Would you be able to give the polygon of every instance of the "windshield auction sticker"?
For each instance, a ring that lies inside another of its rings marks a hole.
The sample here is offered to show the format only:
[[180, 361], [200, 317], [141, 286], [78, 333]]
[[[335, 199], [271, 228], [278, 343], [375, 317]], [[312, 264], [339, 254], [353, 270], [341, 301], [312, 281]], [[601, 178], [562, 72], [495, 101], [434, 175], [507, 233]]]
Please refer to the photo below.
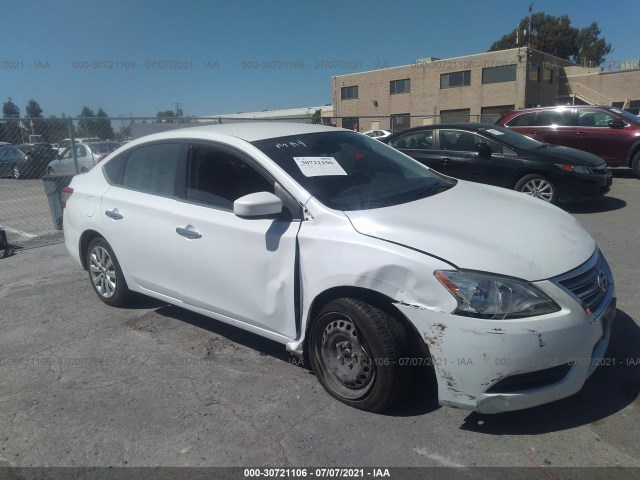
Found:
[[292, 157], [302, 172], [306, 177], [323, 176], [348, 175], [336, 160], [334, 157]]
[[486, 132], [495, 135], [503, 135], [503, 132], [501, 132], [497, 130], [493, 129], [487, 129]]

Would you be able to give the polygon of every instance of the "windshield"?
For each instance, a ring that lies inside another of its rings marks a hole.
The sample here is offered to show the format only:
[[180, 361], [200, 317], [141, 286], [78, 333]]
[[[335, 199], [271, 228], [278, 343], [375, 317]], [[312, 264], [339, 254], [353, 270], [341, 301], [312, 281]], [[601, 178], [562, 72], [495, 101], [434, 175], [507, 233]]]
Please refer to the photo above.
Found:
[[640, 124], [640, 118], [637, 116], [632, 114], [632, 113], [616, 108], [611, 108], [611, 110], [620, 116], [624, 117], [625, 120], [634, 124]]
[[375, 139], [354, 132], [336, 131], [275, 138], [253, 142], [255, 146], [272, 159], [305, 189], [328, 207], [339, 210], [357, 210], [384, 207], [407, 202], [435, 194], [455, 185], [456, 181], [442, 176]]
[[495, 125], [497, 126], [485, 127], [478, 127], [478, 131], [483, 133], [504, 144], [518, 148], [528, 150], [539, 148], [545, 144], [509, 129]]

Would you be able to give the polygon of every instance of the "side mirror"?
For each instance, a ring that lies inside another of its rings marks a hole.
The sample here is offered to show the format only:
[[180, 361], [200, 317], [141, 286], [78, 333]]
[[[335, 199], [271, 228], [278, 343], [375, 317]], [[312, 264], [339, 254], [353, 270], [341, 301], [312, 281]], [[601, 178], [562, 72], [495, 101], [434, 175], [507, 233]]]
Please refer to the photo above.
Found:
[[611, 128], [622, 128], [625, 126], [624, 122], [618, 119], [615, 119], [608, 122], [608, 126]]
[[492, 154], [491, 148], [486, 144], [482, 143], [477, 145], [477, 153], [480, 158], [490, 159]]
[[258, 217], [278, 214], [282, 212], [283, 206], [282, 200], [270, 192], [258, 192], [243, 196], [234, 201], [234, 215], [241, 217]]

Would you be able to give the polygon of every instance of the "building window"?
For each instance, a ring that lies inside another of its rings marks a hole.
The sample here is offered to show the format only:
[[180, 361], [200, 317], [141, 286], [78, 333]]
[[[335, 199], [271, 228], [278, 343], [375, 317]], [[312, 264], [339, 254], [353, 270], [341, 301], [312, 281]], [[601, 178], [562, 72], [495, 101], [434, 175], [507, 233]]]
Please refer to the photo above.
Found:
[[342, 87], [341, 90], [341, 100], [357, 99], [358, 97], [358, 86], [351, 86], [349, 87]]
[[492, 106], [486, 107], [481, 107], [481, 121], [485, 123], [494, 123], [500, 118], [502, 114], [509, 111], [514, 110], [515, 105], [511, 104], [511, 105]]
[[359, 117], [343, 117], [342, 120], [342, 128], [345, 128], [350, 130], [359, 131], [360, 127], [359, 122]]
[[442, 89], [456, 87], [466, 86], [470, 85], [471, 70], [465, 70], [467, 71], [462, 71], [443, 74], [440, 77], [440, 88]]
[[543, 71], [543, 83], [546, 83], [551, 84], [553, 81], [553, 70], [549, 68], [544, 68]]
[[404, 113], [398, 114], [391, 115], [391, 127], [393, 132], [398, 132], [410, 128], [411, 124], [411, 118], [409, 113]]
[[410, 79], [403, 79], [401, 80], [395, 80], [390, 82], [390, 93], [391, 95], [395, 94], [410, 93]]
[[441, 123], [464, 122], [470, 122], [470, 109], [456, 109], [454, 110], [440, 110], [440, 119]]
[[516, 64], [502, 66], [483, 68], [482, 73], [482, 83], [485, 84], [506, 82], [515, 81], [516, 79]]
[[538, 65], [530, 64], [529, 69], [529, 81], [538, 82], [540, 79], [540, 66]]

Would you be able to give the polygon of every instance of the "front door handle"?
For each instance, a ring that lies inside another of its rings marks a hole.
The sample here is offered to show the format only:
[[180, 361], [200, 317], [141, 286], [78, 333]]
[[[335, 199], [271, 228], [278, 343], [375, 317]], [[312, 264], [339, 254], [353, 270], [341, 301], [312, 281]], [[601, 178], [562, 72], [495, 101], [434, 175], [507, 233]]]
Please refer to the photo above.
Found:
[[189, 239], [198, 239], [202, 237], [202, 234], [201, 234], [190, 225], [184, 228], [180, 227], [176, 227], [176, 233], [177, 233], [182, 236]]
[[443, 158], [442, 161], [442, 163], [446, 165], [447, 164], [450, 162], [450, 158]]
[[105, 215], [115, 220], [119, 220], [123, 218], [123, 217], [119, 212], [117, 208], [113, 208], [115, 209], [108, 211], [110, 210], [105, 211]]
[[579, 138], [581, 138], [585, 136], [586, 135], [585, 132], [576, 132], [576, 136]]

